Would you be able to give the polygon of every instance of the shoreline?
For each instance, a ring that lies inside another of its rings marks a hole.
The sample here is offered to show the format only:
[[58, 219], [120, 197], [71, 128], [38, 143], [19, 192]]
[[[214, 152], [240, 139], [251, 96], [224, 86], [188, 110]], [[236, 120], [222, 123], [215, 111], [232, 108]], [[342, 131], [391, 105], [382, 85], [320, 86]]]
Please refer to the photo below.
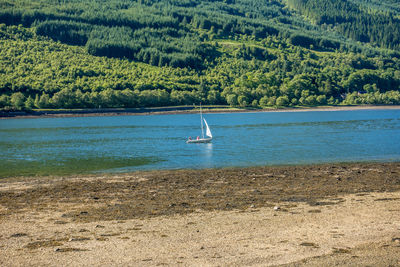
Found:
[[0, 254], [0, 265], [72, 265], [76, 266], [99, 265], [137, 265], [144, 266], [167, 265], [204, 266], [368, 266], [396, 266], [400, 264], [400, 162], [376, 163], [346, 163], [194, 170], [178, 170], [140, 171], [123, 174], [107, 174], [58, 177], [42, 177], [8, 178], [0, 180]]
[[[198, 113], [198, 110], [192, 107], [182, 106], [184, 107], [171, 107], [149, 108], [127, 109], [105, 109], [97, 110], [99, 109], [73, 110], [59, 111], [55, 110], [47, 111], [40, 111], [29, 114], [25, 112], [0, 112], [0, 119], [36, 118], [50, 118], [73, 117], [117, 116], [133, 116], [156, 115], [192, 114]], [[203, 109], [203, 113], [246, 113], [269, 112], [304, 112], [327, 111], [341, 111], [364, 110], [396, 110], [400, 109], [400, 105], [362, 105], [358, 106], [331, 106], [309, 107], [284, 108], [256, 109], [235, 109], [227, 107], [226, 108], [216, 107], [209, 107], [205, 106]]]
[[170, 169], [166, 168], [156, 169], [140, 169], [123, 172], [102, 172], [98, 171], [77, 173], [72, 173], [56, 174], [52, 173], [46, 174], [32, 174], [0, 176], [0, 193], [1, 191], [1, 186], [2, 182], [17, 182], [19, 181], [26, 182], [31, 179], [35, 180], [44, 180], [75, 179], [84, 178], [95, 179], [99, 177], [105, 178], [114, 176], [118, 176], [155, 175], [162, 173], [197, 172], [234, 172], [236, 171], [241, 172], [247, 170], [253, 170], [271, 168], [276, 168], [280, 169], [289, 168], [312, 168], [316, 166], [322, 167], [333, 166], [337, 166], [346, 168], [355, 165], [393, 164], [400, 164], [400, 160], [370, 160], [368, 161], [340, 161], [330, 162], [308, 163], [277, 164], [269, 165], [239, 166], [228, 166], [204, 168], [182, 168]]

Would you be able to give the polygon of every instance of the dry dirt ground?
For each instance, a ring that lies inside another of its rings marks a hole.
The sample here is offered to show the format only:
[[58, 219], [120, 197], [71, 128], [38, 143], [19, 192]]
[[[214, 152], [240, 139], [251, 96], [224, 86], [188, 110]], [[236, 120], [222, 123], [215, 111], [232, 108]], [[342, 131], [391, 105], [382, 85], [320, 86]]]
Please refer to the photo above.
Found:
[[123, 266], [253, 266], [400, 266], [400, 163], [354, 163], [317, 165], [198, 170], [158, 171], [102, 176], [9, 178], [0, 180], [0, 266], [60, 266], [108, 265]]

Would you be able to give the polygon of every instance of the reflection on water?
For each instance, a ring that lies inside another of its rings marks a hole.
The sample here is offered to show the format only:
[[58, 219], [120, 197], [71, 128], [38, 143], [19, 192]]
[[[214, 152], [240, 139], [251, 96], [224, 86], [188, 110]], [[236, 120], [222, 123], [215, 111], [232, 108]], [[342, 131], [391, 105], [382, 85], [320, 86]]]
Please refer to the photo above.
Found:
[[213, 149], [213, 144], [211, 143], [207, 143], [203, 144], [196, 144], [198, 145], [202, 148], [200, 149], [202, 154], [201, 153], [202, 158], [200, 159], [200, 163], [202, 164], [204, 168], [206, 168], [212, 165], [212, 159], [213, 153], [212, 155]]
[[58, 174], [101, 172], [126, 172], [143, 169], [209, 168], [215, 167], [313, 163], [347, 161], [398, 161], [400, 157], [400, 110], [364, 110], [360, 111], [258, 113], [226, 114], [205, 114], [214, 136], [213, 142], [208, 144], [185, 144], [186, 137], [200, 135], [199, 118], [196, 114], [140, 116], [25, 119], [14, 119], [0, 120], [0, 176]]

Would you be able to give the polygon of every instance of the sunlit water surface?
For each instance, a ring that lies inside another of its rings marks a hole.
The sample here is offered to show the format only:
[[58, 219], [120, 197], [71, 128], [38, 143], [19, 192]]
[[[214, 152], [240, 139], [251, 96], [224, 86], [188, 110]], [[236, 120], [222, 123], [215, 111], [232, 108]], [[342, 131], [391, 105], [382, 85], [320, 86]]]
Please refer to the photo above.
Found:
[[56, 118], [14, 119], [0, 120], [0, 177], [27, 175], [57, 175], [102, 172], [127, 172], [137, 170], [223, 167], [340, 162], [369, 161], [400, 161], [400, 110], [361, 110], [351, 111], [286, 112], [215, 114], [205, 114], [214, 137], [212, 144], [185, 144], [187, 137], [200, 135], [200, 118], [197, 114], [172, 115]]

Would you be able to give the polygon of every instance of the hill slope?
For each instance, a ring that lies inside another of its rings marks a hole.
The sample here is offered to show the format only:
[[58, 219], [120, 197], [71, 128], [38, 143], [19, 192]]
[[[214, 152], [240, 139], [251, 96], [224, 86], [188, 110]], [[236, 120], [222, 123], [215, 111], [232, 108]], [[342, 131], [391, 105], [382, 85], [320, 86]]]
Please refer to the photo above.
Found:
[[89, 1], [67, 0], [0, 0], [0, 71], [0, 109], [125, 107], [183, 105], [201, 102], [211, 104], [228, 104], [234, 106], [272, 106], [345, 104], [400, 104], [400, 73], [400, 4], [390, 0], [379, 1], [371, 0], [209, 0], [204, 1], [184, 0], [97, 0]]

